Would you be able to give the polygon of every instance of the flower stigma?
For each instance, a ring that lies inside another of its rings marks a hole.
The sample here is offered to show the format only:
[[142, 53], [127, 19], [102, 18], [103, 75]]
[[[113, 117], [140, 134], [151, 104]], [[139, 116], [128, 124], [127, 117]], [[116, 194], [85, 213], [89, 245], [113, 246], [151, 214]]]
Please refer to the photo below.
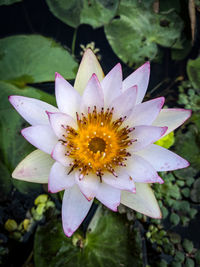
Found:
[[78, 130], [76, 130], [69, 126], [63, 126], [66, 130], [66, 134], [63, 135], [62, 144], [66, 147], [66, 151], [65, 155], [72, 159], [71, 165], [71, 169], [68, 174], [76, 169], [80, 171], [79, 179], [81, 179], [90, 172], [96, 174], [102, 182], [102, 177], [105, 171], [112, 173], [117, 178], [117, 173], [115, 172], [115, 168], [120, 166], [124, 167], [128, 156], [132, 155], [126, 150], [131, 144], [138, 140], [131, 140], [128, 134], [135, 129], [128, 126], [122, 128], [122, 125], [127, 116], [114, 120], [113, 117], [114, 108], [108, 108], [105, 112], [103, 107], [99, 113], [95, 105], [92, 111], [89, 106], [87, 114], [81, 113], [81, 117], [77, 112], [76, 114]]

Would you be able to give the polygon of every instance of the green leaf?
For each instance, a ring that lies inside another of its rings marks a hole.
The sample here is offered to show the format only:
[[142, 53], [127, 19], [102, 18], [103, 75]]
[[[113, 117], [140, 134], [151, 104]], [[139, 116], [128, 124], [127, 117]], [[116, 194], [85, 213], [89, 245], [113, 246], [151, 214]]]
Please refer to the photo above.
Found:
[[0, 0], [0, 6], [3, 5], [10, 5], [14, 3], [20, 2], [23, 0]]
[[160, 14], [154, 13], [152, 6], [146, 7], [144, 1], [130, 0], [125, 0], [120, 2], [118, 14], [119, 16], [113, 19], [110, 24], [105, 26], [105, 30], [106, 36], [113, 50], [121, 60], [130, 65], [143, 63], [147, 58], [151, 60], [155, 58], [158, 54], [158, 49], [157, 44], [161, 45], [165, 47], [170, 47], [174, 46], [175, 42], [179, 40], [183, 25], [181, 20], [177, 14], [172, 10], [167, 14]]
[[200, 57], [196, 58], [198, 59], [193, 60], [189, 60], [187, 64], [187, 72], [189, 79], [194, 87], [194, 88], [199, 89], [200, 87]]
[[[8, 100], [8, 95], [22, 95], [32, 97], [43, 100], [51, 104], [55, 103], [54, 97], [46, 93], [34, 88], [28, 87], [23, 89], [19, 89], [13, 85], [0, 81], [0, 99], [2, 100], [0, 116], [0, 149], [2, 164], [4, 164], [8, 170], [11, 176], [12, 172], [18, 163], [35, 148], [31, 145], [21, 136], [20, 131], [27, 126], [27, 124], [14, 109], [11, 105]], [[24, 193], [28, 193], [32, 190], [39, 189], [41, 185], [30, 183], [24, 182], [12, 179], [13, 184], [15, 185], [18, 190]], [[8, 177], [4, 175], [4, 179], [3, 186], [5, 186], [8, 182]]]
[[11, 191], [12, 185], [12, 180], [11, 182], [10, 174], [6, 166], [0, 161], [0, 201], [2, 201], [6, 199], [7, 194]]
[[[51, 220], [47, 225], [39, 226], [36, 232], [34, 246], [34, 261], [36, 267], [41, 267], [45, 266], [54, 267], [66, 266], [71, 267], [92, 267], [94, 266], [99, 267], [103, 266], [106, 267], [125, 266], [123, 267], [132, 266], [134, 261], [134, 266], [139, 267], [143, 265], [139, 255], [141, 252], [141, 239], [136, 233], [135, 238], [136, 242], [134, 245], [134, 250], [130, 251], [130, 242], [128, 246], [128, 234], [127, 229], [123, 222], [117, 215], [107, 210], [106, 211], [98, 210], [89, 226], [85, 238], [79, 233], [75, 233], [72, 238], [68, 238], [64, 235], [60, 220]], [[132, 255], [134, 252], [134, 260]]]
[[56, 17], [68, 25], [72, 27], [77, 28], [81, 24], [89, 24], [93, 27], [96, 28], [108, 23], [115, 15], [119, 4], [119, 0], [76, 0], [67, 1], [63, 0], [46, 0], [50, 10]]
[[191, 191], [190, 196], [193, 202], [194, 201], [196, 203], [200, 203], [200, 178], [198, 178], [194, 183], [193, 185], [193, 189]]
[[170, 216], [170, 221], [174, 226], [178, 225], [180, 221], [180, 217], [175, 213], [172, 213]]
[[72, 57], [60, 44], [56, 42], [52, 39], [48, 38], [38, 35], [19, 35], [5, 38], [0, 40], [0, 80], [6, 81], [15, 85], [21, 88], [25, 87], [26, 84], [36, 83], [48, 81], [53, 81], [55, 76], [55, 72], [59, 72], [63, 76], [68, 79], [73, 79], [75, 76], [75, 71], [77, 67], [77, 64]]

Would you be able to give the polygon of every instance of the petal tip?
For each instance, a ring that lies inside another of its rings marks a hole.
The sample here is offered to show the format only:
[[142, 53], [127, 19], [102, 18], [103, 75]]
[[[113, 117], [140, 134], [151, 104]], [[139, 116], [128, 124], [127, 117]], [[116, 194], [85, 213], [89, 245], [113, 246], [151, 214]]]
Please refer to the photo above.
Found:
[[64, 78], [57, 72], [55, 72], [55, 79], [60, 78]]
[[71, 237], [73, 235], [74, 231], [70, 228], [66, 228], [65, 230], [63, 226], [63, 230], [65, 234], [67, 237]]

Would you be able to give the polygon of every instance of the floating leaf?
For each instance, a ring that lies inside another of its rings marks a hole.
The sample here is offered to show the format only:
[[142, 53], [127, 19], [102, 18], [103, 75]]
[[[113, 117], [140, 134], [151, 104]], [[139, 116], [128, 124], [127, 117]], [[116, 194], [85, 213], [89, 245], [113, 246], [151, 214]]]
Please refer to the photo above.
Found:
[[193, 187], [193, 189], [191, 191], [190, 196], [192, 200], [193, 201], [197, 203], [200, 203], [200, 178], [199, 178], [194, 182]]
[[176, 13], [172, 10], [166, 14], [155, 14], [151, 5], [146, 7], [147, 3], [142, 1], [132, 0], [125, 0], [120, 2], [118, 13], [119, 16], [113, 19], [110, 24], [105, 26], [105, 30], [106, 36], [111, 46], [120, 59], [130, 65], [143, 63], [147, 58], [151, 60], [157, 56], [158, 52], [157, 44], [167, 47], [172, 47], [179, 38], [182, 30], [182, 22]]
[[[98, 210], [89, 226], [85, 238], [79, 233], [75, 233], [72, 238], [68, 238], [64, 235], [61, 223], [59, 220], [52, 220], [46, 225], [38, 227], [35, 237], [34, 248], [34, 259], [36, 267], [44, 267], [42, 266], [57, 267], [63, 266], [74, 267], [91, 267], [95, 266], [98, 267], [102, 266], [106, 267], [125, 266], [123, 267], [132, 266], [134, 261], [134, 266], [139, 267], [143, 265], [140, 257], [141, 249], [141, 242], [140, 238], [136, 233], [137, 240], [133, 251], [130, 250], [130, 243], [128, 246], [128, 235], [127, 228], [117, 215], [107, 211]], [[131, 255], [134, 253], [135, 258]]]
[[5, 38], [0, 40], [0, 80], [6, 81], [15, 85], [22, 88], [27, 84], [43, 82], [48, 81], [53, 81], [55, 76], [55, 72], [59, 72], [63, 76], [68, 79], [73, 79], [75, 76], [75, 71], [77, 67], [77, 64], [72, 57], [60, 44], [56, 42], [52, 39], [48, 38], [38, 35], [19, 35]]
[[115, 15], [119, 4], [119, 0], [89, 0], [91, 1], [85, 0], [73, 0], [69, 1], [61, 0], [46, 0], [51, 12], [59, 19], [68, 25], [75, 28], [82, 24], [89, 24], [93, 27], [96, 28], [108, 23]]

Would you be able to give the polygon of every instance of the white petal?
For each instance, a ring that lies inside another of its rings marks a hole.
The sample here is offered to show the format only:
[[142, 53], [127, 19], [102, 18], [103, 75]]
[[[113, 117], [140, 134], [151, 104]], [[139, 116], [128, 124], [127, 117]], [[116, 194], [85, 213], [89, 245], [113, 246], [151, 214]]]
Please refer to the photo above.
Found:
[[52, 158], [47, 154], [43, 152], [40, 150], [35, 150], [19, 163], [13, 172], [12, 175], [13, 178], [25, 181], [37, 183], [48, 183], [48, 178], [50, 170], [54, 162]]
[[46, 125], [38, 125], [34, 126], [28, 127], [22, 130], [21, 132], [25, 139], [29, 142], [34, 146], [45, 152], [49, 154], [51, 154], [52, 151], [54, 147], [58, 140], [51, 128], [50, 126]]
[[149, 81], [150, 71], [150, 64], [151, 63], [147, 62], [139, 68], [125, 79], [123, 82], [123, 91], [133, 86], [133, 85], [137, 85], [138, 87], [138, 93], [136, 103], [137, 104], [141, 103], [144, 97], [145, 96]]
[[70, 83], [65, 80], [60, 74], [56, 73], [55, 80], [55, 91], [57, 104], [60, 111], [67, 114], [75, 118], [76, 116], [76, 112], [78, 109], [80, 105], [80, 102], [81, 98], [78, 92], [72, 87]]
[[133, 180], [124, 169], [125, 168], [120, 168], [122, 169], [116, 170], [118, 177], [113, 176], [112, 174], [106, 173], [104, 174], [102, 178], [103, 182], [111, 186], [121, 190], [127, 190], [133, 192], [135, 192], [135, 185]]
[[163, 137], [171, 132], [184, 123], [191, 115], [191, 110], [181, 109], [162, 109], [161, 111], [154, 122], [153, 121], [153, 125], [158, 126], [167, 126], [168, 128], [168, 129], [164, 135], [161, 137]]
[[83, 194], [87, 199], [89, 201], [95, 197], [96, 196], [99, 185], [99, 180], [97, 176], [93, 174], [85, 175], [81, 180], [80, 177], [80, 172], [76, 172], [75, 179], [76, 182], [80, 189]]
[[141, 157], [137, 155], [133, 154], [128, 160], [126, 169], [129, 174], [133, 179], [134, 182], [145, 183], [152, 183], [156, 182], [163, 183], [163, 181], [158, 175], [156, 171], [151, 165], [150, 163]]
[[176, 154], [170, 151], [169, 150], [154, 144], [151, 144], [143, 150], [136, 152], [137, 155], [139, 155], [146, 160], [158, 171], [167, 171], [179, 169], [184, 168], [189, 166], [189, 162], [182, 158]]
[[110, 209], [114, 211], [117, 211], [117, 207], [119, 206], [120, 202], [121, 191], [120, 190], [110, 186], [102, 182], [103, 183], [100, 183], [96, 197], [99, 201]]
[[59, 163], [57, 162], [55, 162], [52, 167], [50, 173], [48, 181], [48, 191], [52, 193], [56, 193], [63, 190], [73, 186], [75, 182], [74, 173], [71, 173], [68, 175], [70, 168], [65, 167]]
[[134, 108], [131, 114], [128, 119], [130, 125], [131, 124], [132, 126], [145, 125], [151, 125], [158, 115], [164, 103], [164, 97], [161, 97], [136, 105]]
[[153, 143], [158, 140], [161, 136], [163, 136], [167, 129], [167, 127], [163, 127], [147, 126], [136, 126], [132, 133], [131, 132], [130, 136], [132, 140], [136, 140], [129, 148], [131, 152], [139, 151], [140, 150]]
[[93, 73], [95, 73], [100, 81], [102, 81], [104, 77], [104, 75], [101, 67], [96, 57], [93, 52], [89, 49], [87, 49], [84, 54], [78, 70], [74, 85], [74, 88], [81, 94], [82, 94], [87, 84]]
[[58, 142], [53, 149], [51, 154], [52, 158], [62, 164], [63, 166], [68, 167], [69, 167], [73, 160], [69, 157], [66, 155], [67, 151], [66, 146], [60, 142]]
[[48, 117], [46, 113], [47, 110], [51, 112], [57, 112], [58, 110], [57, 108], [45, 102], [32, 98], [22, 96], [12, 95], [13, 96], [9, 96], [9, 101], [23, 118], [32, 125], [45, 124], [49, 124], [48, 119]]
[[66, 126], [69, 126], [75, 129], [77, 129], [77, 124], [75, 120], [70, 116], [66, 114], [62, 113], [53, 113], [47, 112], [51, 126], [55, 134], [58, 138], [63, 139], [63, 135], [65, 135], [66, 137], [67, 133]]
[[88, 107], [92, 108], [92, 111], [95, 105], [99, 111], [104, 105], [103, 92], [100, 84], [96, 75], [94, 74], [93, 74], [86, 87], [83, 93], [81, 105], [81, 112], [86, 112], [88, 111]]
[[66, 189], [63, 197], [62, 210], [62, 221], [63, 227], [65, 234], [69, 237], [75, 232], [86, 216], [91, 206], [93, 201], [88, 201], [83, 195], [80, 191], [77, 185], [74, 185], [74, 186], [68, 189]]
[[119, 62], [105, 77], [102, 81], [101, 84], [103, 90], [104, 96], [105, 107], [107, 107], [112, 100], [121, 94], [122, 86], [122, 70], [121, 65]]
[[118, 118], [126, 116], [127, 117], [130, 115], [134, 107], [137, 95], [137, 86], [134, 86], [128, 89], [119, 96], [113, 100], [110, 104], [110, 108], [114, 107], [114, 114], [113, 114], [115, 118]]
[[143, 214], [153, 218], [161, 219], [162, 215], [156, 199], [151, 188], [149, 184], [141, 183], [136, 183], [136, 194], [132, 194], [132, 193], [126, 191], [122, 191], [121, 194], [121, 203], [126, 206]]

